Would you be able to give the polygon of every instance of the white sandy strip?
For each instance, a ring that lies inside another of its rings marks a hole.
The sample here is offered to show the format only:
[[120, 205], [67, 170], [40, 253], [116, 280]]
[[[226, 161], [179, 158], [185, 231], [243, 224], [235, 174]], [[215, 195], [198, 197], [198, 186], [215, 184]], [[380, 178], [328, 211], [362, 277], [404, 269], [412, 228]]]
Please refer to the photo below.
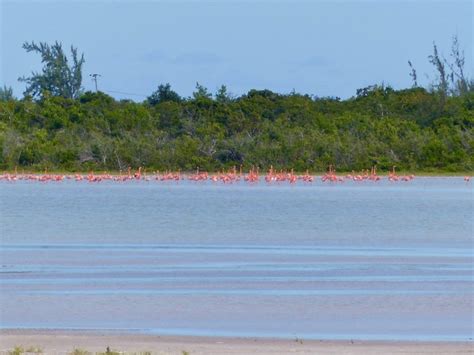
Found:
[[69, 354], [75, 349], [81, 349], [93, 352], [105, 352], [106, 348], [124, 353], [133, 353], [138, 354], [148, 352], [155, 354], [188, 354], [192, 355], [203, 354], [335, 354], [474, 354], [474, 342], [421, 342], [347, 341], [305, 340], [301, 341], [295, 340], [209, 337], [173, 336], [141, 335], [137, 334], [113, 334], [89, 332], [46, 331], [24, 330], [0, 330], [0, 354], [6, 354], [16, 346], [20, 346], [25, 349], [32, 348], [41, 348], [43, 354]]

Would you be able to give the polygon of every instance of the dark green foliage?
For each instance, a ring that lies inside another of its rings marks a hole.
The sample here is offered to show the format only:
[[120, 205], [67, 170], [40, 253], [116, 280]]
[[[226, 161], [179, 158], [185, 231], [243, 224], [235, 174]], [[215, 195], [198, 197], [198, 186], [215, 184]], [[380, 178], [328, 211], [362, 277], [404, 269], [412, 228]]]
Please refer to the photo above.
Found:
[[15, 100], [15, 98], [13, 94], [13, 90], [11, 87], [7, 87], [5, 84], [3, 87], [0, 87], [0, 101], [6, 101]]
[[447, 96], [449, 87], [448, 78], [449, 74], [447, 73], [446, 66], [446, 60], [442, 59], [438, 52], [438, 49], [435, 43], [433, 43], [433, 54], [428, 57], [429, 61], [435, 68], [438, 74], [437, 83], [434, 88], [443, 96]]
[[284, 95], [265, 90], [254, 90], [237, 98], [231, 98], [223, 88], [214, 99], [205, 88], [199, 86], [193, 99], [184, 100], [159, 100], [152, 105], [147, 101], [141, 104], [126, 100], [118, 101], [103, 93], [86, 92], [77, 99], [46, 95], [38, 102], [27, 99], [0, 101], [0, 169], [12, 169], [16, 166], [29, 170], [58, 169], [74, 171], [103, 170], [125, 170], [129, 167], [145, 166], [148, 171], [172, 169], [193, 170], [197, 168], [214, 171], [242, 165], [245, 170], [254, 165], [266, 170], [271, 164], [276, 169], [294, 169], [298, 171], [324, 171], [329, 164], [335, 164], [339, 172], [369, 168], [376, 163], [381, 170], [387, 170], [395, 165], [400, 169], [444, 171], [472, 171], [474, 151], [474, 94], [470, 92], [457, 96], [447, 95], [442, 106], [440, 94], [419, 87], [397, 91], [382, 84], [360, 89], [357, 96], [343, 101], [336, 98], [315, 98], [294, 93]]
[[229, 103], [231, 100], [232, 102], [232, 97], [230, 93], [227, 91], [227, 87], [225, 85], [221, 85], [221, 86], [218, 90], [215, 96], [216, 101], [220, 103]]
[[41, 98], [47, 93], [54, 96], [60, 96], [66, 98], [76, 98], [80, 95], [82, 82], [82, 67], [85, 61], [83, 55], [78, 56], [77, 48], [71, 47], [72, 65], [69, 65], [68, 59], [62, 48], [62, 43], [56, 42], [50, 46], [49, 44], [41, 42], [38, 44], [25, 42], [22, 47], [28, 52], [36, 52], [40, 54], [44, 65], [41, 73], [32, 73], [31, 77], [23, 77], [18, 79], [28, 84], [24, 96], [31, 96], [34, 98]]
[[70, 65], [60, 43], [24, 43], [23, 49], [41, 54], [43, 71], [19, 80], [27, 83], [24, 100], [15, 100], [11, 88], [0, 88], [0, 169], [24, 168], [29, 170], [60, 169], [75, 171], [98, 170], [124, 170], [130, 167], [144, 166], [152, 170], [193, 170], [197, 168], [214, 171], [235, 166], [267, 168], [324, 171], [329, 164], [335, 164], [339, 171], [367, 169], [375, 164], [386, 171], [394, 165], [400, 169], [450, 171], [472, 171], [474, 151], [474, 81], [465, 77], [463, 52], [459, 47], [458, 39], [454, 36], [451, 51], [451, 61], [446, 61], [433, 43], [433, 54], [427, 58], [434, 66], [438, 77], [429, 90], [418, 86], [416, 71], [409, 60], [413, 88], [398, 91], [384, 84], [370, 86], [357, 90], [356, 96], [344, 101], [337, 98], [312, 97], [294, 92], [284, 95], [267, 90], [252, 90], [240, 97], [232, 97], [223, 84], [214, 95], [198, 82], [191, 98], [185, 99], [172, 90], [170, 84], [161, 84], [143, 104], [127, 100], [118, 101], [103, 92], [81, 92], [83, 56], [79, 57], [77, 49], [71, 47], [72, 61]]
[[409, 59], [408, 62], [410, 69], [410, 74], [409, 74], [412, 79], [414, 88], [418, 87], [417, 74], [417, 73], [411, 61]]
[[161, 84], [156, 91], [152, 93], [152, 95], [147, 98], [147, 102], [151, 105], [156, 105], [163, 102], [169, 101], [178, 102], [182, 101], [182, 99], [176, 92], [171, 89], [171, 85], [168, 83], [166, 84]]
[[212, 98], [212, 94], [208, 91], [208, 89], [198, 83], [196, 83], [196, 89], [194, 93], [193, 91], [193, 98], [197, 100], [202, 99], [210, 99]]
[[460, 49], [459, 44], [458, 37], [454, 35], [450, 54], [452, 61], [451, 63], [446, 61], [448, 66], [451, 70], [450, 78], [453, 86], [452, 91], [454, 95], [462, 95], [474, 90], [473, 80], [469, 81], [466, 77], [464, 71], [465, 60], [464, 53], [465, 52]]
[[[465, 76], [465, 60], [464, 51], [460, 47], [459, 41], [457, 35], [455, 35], [452, 40], [450, 60], [447, 60], [443, 55], [439, 53], [437, 45], [433, 41], [433, 54], [429, 55], [428, 60], [434, 67], [437, 77], [431, 84], [431, 91], [437, 94], [440, 99], [438, 104], [442, 106], [444, 105], [446, 96], [463, 96], [473, 92], [474, 90], [474, 80]], [[409, 59], [408, 64], [410, 68], [410, 76], [413, 82], [413, 88], [418, 88], [417, 72]]]

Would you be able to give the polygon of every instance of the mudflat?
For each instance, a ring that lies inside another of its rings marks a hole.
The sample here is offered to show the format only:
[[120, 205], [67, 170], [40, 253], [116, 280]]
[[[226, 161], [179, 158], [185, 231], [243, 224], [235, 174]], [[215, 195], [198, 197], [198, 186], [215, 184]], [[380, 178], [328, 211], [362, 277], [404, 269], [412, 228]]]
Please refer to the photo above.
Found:
[[124, 353], [141, 354], [145, 353], [158, 354], [252, 354], [400, 354], [472, 354], [474, 350], [474, 342], [440, 342], [376, 341], [347, 340], [343, 341], [321, 340], [289, 339], [212, 337], [146, 335], [142, 334], [108, 333], [78, 331], [38, 330], [0, 330], [0, 354], [6, 354], [16, 346], [20, 346], [25, 350], [41, 349], [43, 354], [69, 354], [78, 349], [92, 353], [105, 352], [108, 346], [111, 351]]

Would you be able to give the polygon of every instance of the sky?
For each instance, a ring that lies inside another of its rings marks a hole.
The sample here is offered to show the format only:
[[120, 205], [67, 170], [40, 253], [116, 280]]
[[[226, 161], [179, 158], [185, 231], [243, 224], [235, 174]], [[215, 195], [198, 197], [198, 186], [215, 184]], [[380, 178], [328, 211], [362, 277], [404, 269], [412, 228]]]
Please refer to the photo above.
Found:
[[182, 96], [190, 96], [198, 82], [213, 92], [224, 83], [233, 95], [241, 95], [252, 89], [268, 89], [281, 93], [297, 92], [319, 96], [352, 97], [358, 88], [384, 83], [396, 88], [411, 87], [407, 61], [411, 60], [422, 84], [427, 85], [435, 79], [435, 73], [428, 59], [435, 41], [441, 53], [448, 59], [453, 35], [457, 35], [466, 55], [466, 70], [471, 77], [473, 72], [473, 1], [388, 0], [304, 1], [240, 0], [200, 1], [196, 0], [110, 1], [50, 1], [0, 0], [0, 68], [0, 85], [11, 86], [20, 98], [26, 86], [17, 78], [42, 69], [39, 55], [27, 52], [21, 47], [25, 41], [48, 42], [61, 41], [66, 49], [73, 45], [85, 54], [83, 86], [87, 90], [94, 90], [94, 85], [88, 74], [99, 73], [98, 88], [115, 97], [142, 101], [155, 90], [160, 83], [168, 83]]

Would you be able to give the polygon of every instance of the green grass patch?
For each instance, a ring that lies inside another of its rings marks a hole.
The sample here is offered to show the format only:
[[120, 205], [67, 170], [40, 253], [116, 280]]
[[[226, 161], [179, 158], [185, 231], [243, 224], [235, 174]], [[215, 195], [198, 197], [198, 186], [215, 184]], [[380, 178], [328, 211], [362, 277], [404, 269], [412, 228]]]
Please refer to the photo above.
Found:
[[24, 353], [25, 351], [23, 347], [19, 346], [15, 346], [12, 350], [7, 353], [10, 355], [20, 355]]
[[90, 352], [86, 350], [78, 348], [76, 348], [70, 353], [68, 354], [73, 355], [92, 355], [92, 352]]

